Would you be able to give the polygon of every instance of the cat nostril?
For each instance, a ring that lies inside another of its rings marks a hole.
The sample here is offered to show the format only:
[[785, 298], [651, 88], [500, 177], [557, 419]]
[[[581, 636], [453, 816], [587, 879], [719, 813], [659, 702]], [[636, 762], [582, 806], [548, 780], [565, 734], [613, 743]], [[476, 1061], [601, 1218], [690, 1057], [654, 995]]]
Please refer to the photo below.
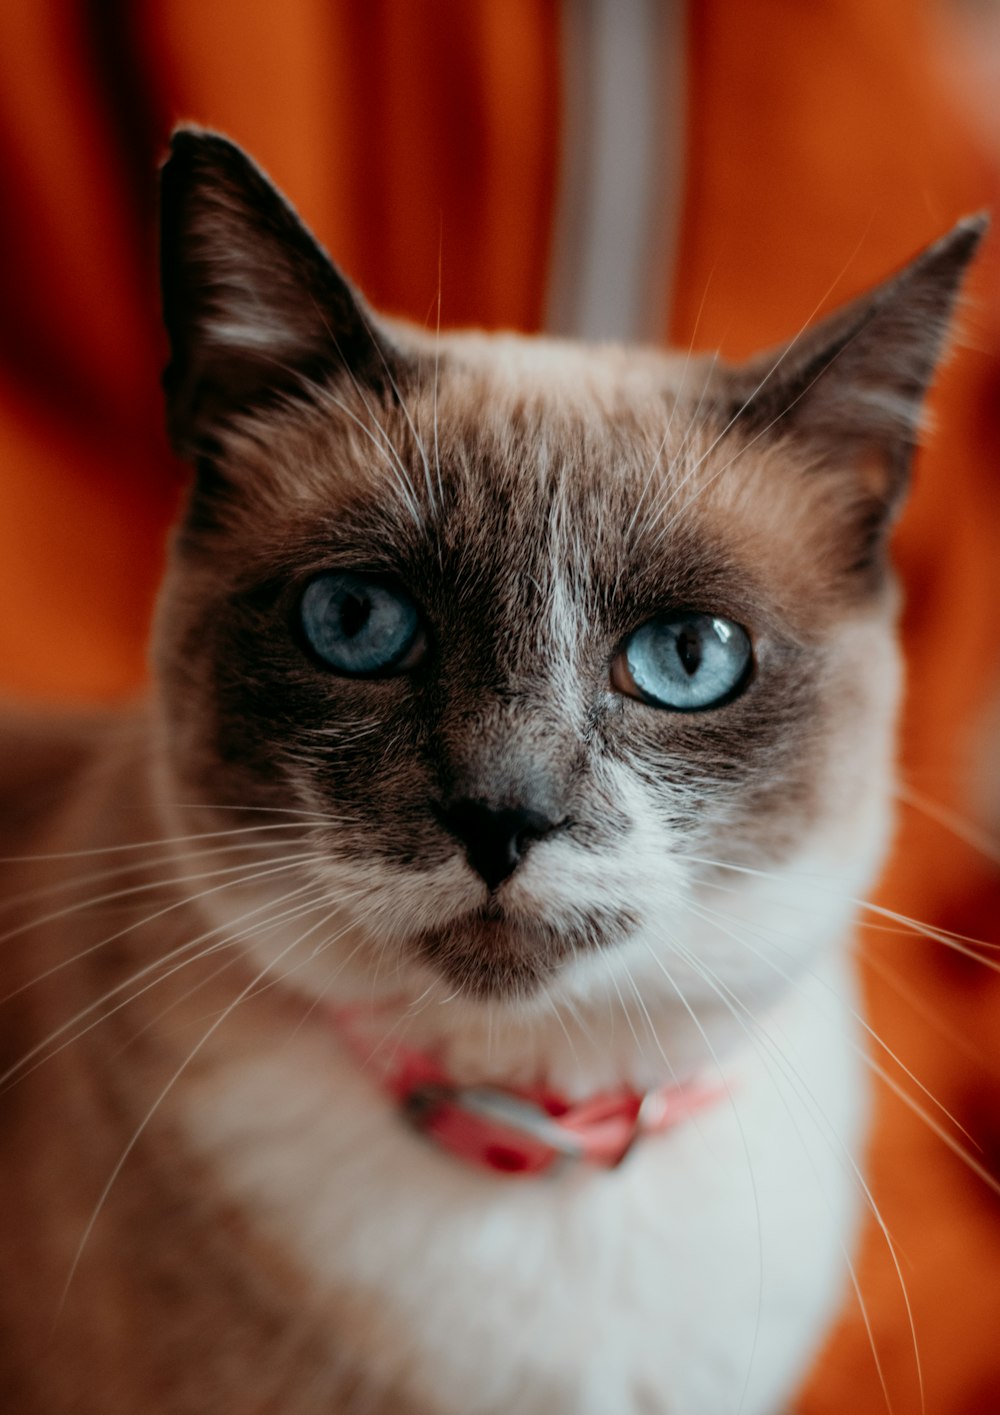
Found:
[[445, 806], [433, 806], [434, 812], [441, 824], [463, 844], [470, 864], [484, 880], [490, 889], [494, 889], [515, 870], [530, 844], [557, 829], [563, 822], [527, 807], [496, 806], [487, 801], [462, 799]]

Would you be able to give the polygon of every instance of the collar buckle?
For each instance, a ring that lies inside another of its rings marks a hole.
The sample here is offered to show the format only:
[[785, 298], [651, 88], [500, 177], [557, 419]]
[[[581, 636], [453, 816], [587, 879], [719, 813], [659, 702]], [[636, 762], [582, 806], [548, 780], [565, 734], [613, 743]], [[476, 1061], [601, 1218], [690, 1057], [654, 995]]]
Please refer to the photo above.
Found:
[[564, 1114], [554, 1114], [538, 1101], [490, 1085], [456, 1086], [436, 1081], [416, 1083], [402, 1099], [403, 1114], [416, 1130], [445, 1149], [482, 1166], [512, 1173], [554, 1173], [582, 1161], [613, 1170], [625, 1160], [639, 1136], [661, 1128], [665, 1109], [662, 1093], [654, 1089], [644, 1094], [636, 1105], [634, 1098], [622, 1098], [593, 1117], [587, 1114], [591, 1106], [569, 1107]]

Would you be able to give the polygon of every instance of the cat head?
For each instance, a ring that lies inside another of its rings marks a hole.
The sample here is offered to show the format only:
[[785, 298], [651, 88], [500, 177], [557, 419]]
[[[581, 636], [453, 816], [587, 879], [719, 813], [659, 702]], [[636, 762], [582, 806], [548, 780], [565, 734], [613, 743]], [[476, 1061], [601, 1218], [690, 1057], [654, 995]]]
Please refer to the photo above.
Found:
[[[481, 333], [430, 333], [377, 315], [337, 270], [261, 172], [226, 139], [190, 130], [178, 132], [163, 173], [162, 295], [172, 357], [165, 378], [170, 435], [197, 472], [164, 592], [156, 647], [164, 744], [163, 801], [198, 807], [197, 828], [273, 827], [298, 880], [312, 881], [327, 910], [312, 917], [303, 986], [325, 989], [338, 968], [372, 986], [518, 1003], [561, 994], [585, 1000], [641, 976], [648, 987], [713, 996], [724, 986], [772, 996], [792, 969], [839, 935], [877, 867], [886, 831], [898, 672], [887, 536], [904, 493], [924, 396], [940, 355], [959, 285], [985, 223], [966, 220], [885, 284], [775, 351], [739, 367], [648, 351]], [[248, 947], [278, 950], [263, 928]], [[780, 936], [781, 967], [761, 953]]]

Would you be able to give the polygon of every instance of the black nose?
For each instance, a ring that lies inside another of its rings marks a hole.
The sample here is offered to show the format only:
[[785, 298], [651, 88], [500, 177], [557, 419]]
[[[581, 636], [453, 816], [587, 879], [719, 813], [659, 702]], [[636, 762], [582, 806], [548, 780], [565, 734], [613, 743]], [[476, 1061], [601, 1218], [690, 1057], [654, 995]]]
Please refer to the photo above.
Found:
[[439, 821], [464, 844], [470, 865], [480, 874], [490, 889], [494, 889], [513, 872], [530, 844], [557, 829], [561, 823], [534, 809], [523, 807], [496, 806], [483, 800], [461, 799], [448, 805], [434, 808]]

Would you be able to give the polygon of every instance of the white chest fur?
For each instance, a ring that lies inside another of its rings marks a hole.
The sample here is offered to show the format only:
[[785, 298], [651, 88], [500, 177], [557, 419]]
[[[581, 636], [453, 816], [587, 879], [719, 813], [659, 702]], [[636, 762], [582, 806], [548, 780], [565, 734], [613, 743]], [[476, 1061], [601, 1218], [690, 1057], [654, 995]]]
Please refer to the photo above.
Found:
[[415, 1404], [445, 1415], [730, 1415], [775, 1412], [794, 1388], [844, 1292], [860, 1188], [854, 1167], [865, 1106], [852, 1015], [852, 987], [842, 963], [831, 963], [796, 990], [727, 1075], [731, 1095], [668, 1135], [644, 1140], [618, 1172], [572, 1171], [552, 1180], [517, 1180], [471, 1170], [408, 1131], [356, 1065], [319, 1028], [211, 1068], [185, 1103], [184, 1123], [224, 1184], [304, 1273], [319, 1299], [348, 1295], [370, 1317], [350, 1324], [354, 1356], [411, 1394]]

